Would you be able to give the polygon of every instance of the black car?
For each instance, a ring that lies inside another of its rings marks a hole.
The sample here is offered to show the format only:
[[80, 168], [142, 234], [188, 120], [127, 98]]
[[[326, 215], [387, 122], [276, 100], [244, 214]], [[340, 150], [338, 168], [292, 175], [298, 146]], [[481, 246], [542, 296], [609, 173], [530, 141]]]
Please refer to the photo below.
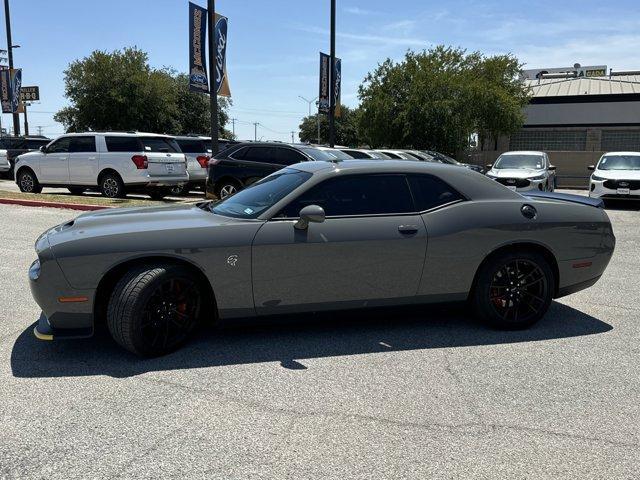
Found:
[[473, 164], [463, 163], [456, 160], [444, 154], [435, 151], [425, 150], [424, 153], [432, 157], [437, 162], [465, 167], [479, 173], [484, 173], [484, 169], [481, 167]]
[[15, 158], [20, 155], [27, 152], [37, 150], [42, 146], [44, 146], [51, 142], [51, 139], [43, 136], [24, 136], [18, 137], [8, 136], [0, 137], [0, 150], [7, 150], [7, 158], [11, 166], [11, 168], [7, 174], [11, 178], [13, 178], [13, 170], [15, 162]]
[[233, 194], [247, 186], [274, 172], [287, 166], [306, 161], [335, 161], [339, 160], [328, 151], [318, 149], [308, 145], [303, 145], [272, 142], [243, 142], [229, 147], [210, 160], [206, 184], [206, 193], [209, 198], [215, 197], [221, 199]]

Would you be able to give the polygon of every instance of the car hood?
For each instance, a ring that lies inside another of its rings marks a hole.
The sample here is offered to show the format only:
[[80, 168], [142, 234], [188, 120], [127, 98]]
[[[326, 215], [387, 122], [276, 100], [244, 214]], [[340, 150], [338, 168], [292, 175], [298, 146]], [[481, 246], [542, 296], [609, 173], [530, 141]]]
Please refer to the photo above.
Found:
[[111, 239], [115, 242], [124, 239], [131, 240], [137, 236], [147, 238], [151, 233], [162, 244], [162, 239], [176, 232], [184, 232], [190, 229], [209, 228], [232, 224], [255, 222], [255, 220], [236, 219], [213, 214], [207, 209], [200, 208], [195, 204], [180, 204], [176, 205], [153, 207], [123, 208], [108, 209], [85, 213], [70, 221], [53, 228], [47, 232], [50, 244], [53, 248], [66, 242], [85, 241], [92, 238], [107, 242]]
[[545, 170], [533, 169], [493, 169], [487, 174], [497, 178], [529, 178], [538, 176], [546, 174]]
[[593, 174], [599, 177], [607, 179], [622, 180], [640, 180], [640, 170], [602, 170], [598, 169], [593, 172]]

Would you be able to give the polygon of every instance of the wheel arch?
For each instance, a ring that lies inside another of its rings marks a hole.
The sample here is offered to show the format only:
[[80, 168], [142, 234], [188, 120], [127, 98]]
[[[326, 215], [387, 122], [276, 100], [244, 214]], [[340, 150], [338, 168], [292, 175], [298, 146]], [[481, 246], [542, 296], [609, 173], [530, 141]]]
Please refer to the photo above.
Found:
[[15, 175], [14, 177], [17, 182], [20, 173], [26, 170], [30, 171], [35, 177], [38, 182], [40, 182], [38, 175], [35, 170], [31, 165], [22, 165], [15, 171]]
[[205, 293], [205, 311], [202, 317], [207, 321], [214, 321], [217, 317], [217, 305], [213, 288], [210, 281], [200, 267], [186, 259], [172, 256], [157, 255], [126, 259], [111, 267], [102, 277], [96, 289], [94, 300], [94, 320], [96, 324], [106, 324], [106, 315], [108, 303], [112, 292], [116, 284], [129, 269], [143, 265], [171, 264], [178, 265], [188, 268], [193, 274], [203, 288]]
[[122, 176], [116, 169], [109, 167], [104, 167], [99, 173], [97, 177], [97, 186], [98, 184], [99, 186], [103, 176], [110, 173], [115, 174], [123, 181], [123, 177]]
[[559, 285], [559, 267], [557, 259], [549, 247], [539, 243], [527, 241], [521, 241], [507, 244], [497, 247], [486, 255], [482, 262], [477, 267], [469, 294], [469, 299], [472, 296], [476, 286], [479, 273], [486, 264], [498, 255], [509, 252], [524, 251], [532, 251], [541, 254], [549, 264], [553, 273], [555, 282], [555, 286], [553, 294], [553, 298], [558, 297]]

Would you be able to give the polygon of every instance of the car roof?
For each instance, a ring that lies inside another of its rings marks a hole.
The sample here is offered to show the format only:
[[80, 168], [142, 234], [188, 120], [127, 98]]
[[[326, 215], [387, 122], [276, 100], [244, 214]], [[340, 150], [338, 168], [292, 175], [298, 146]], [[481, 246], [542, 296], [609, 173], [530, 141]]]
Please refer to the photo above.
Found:
[[603, 155], [604, 156], [640, 156], [640, 152], [622, 151], [618, 152], [608, 152]]
[[93, 135], [114, 135], [121, 136], [142, 137], [140, 136], [149, 137], [153, 137], [172, 138], [172, 135], [166, 134], [161, 134], [145, 132], [134, 132], [112, 131], [87, 131], [85, 132], [80, 132], [68, 133], [61, 135], [67, 137]]
[[541, 156], [545, 155], [545, 153], [541, 151], [508, 151], [510, 152], [505, 152], [501, 154], [506, 156], [511, 155], [537, 155]]
[[[333, 162], [304, 162], [293, 165], [288, 168], [294, 168], [301, 171], [316, 172], [323, 170], [356, 171], [363, 173], [377, 173], [381, 172], [406, 173], [427, 173], [430, 171], [457, 170], [462, 170], [458, 167], [434, 162], [417, 162], [409, 160], [365, 159], [353, 160], [345, 160]], [[423, 168], [428, 165], [428, 168]]]

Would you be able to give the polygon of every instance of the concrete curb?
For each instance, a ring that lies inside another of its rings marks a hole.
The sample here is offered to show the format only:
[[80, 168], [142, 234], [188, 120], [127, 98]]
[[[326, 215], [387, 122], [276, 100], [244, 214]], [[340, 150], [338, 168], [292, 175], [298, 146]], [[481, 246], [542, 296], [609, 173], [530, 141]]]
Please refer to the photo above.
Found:
[[111, 206], [90, 205], [84, 204], [75, 204], [59, 202], [18, 199], [0, 198], [0, 204], [19, 205], [33, 207], [43, 207], [67, 209], [83, 211], [91, 211], [115, 208]]

